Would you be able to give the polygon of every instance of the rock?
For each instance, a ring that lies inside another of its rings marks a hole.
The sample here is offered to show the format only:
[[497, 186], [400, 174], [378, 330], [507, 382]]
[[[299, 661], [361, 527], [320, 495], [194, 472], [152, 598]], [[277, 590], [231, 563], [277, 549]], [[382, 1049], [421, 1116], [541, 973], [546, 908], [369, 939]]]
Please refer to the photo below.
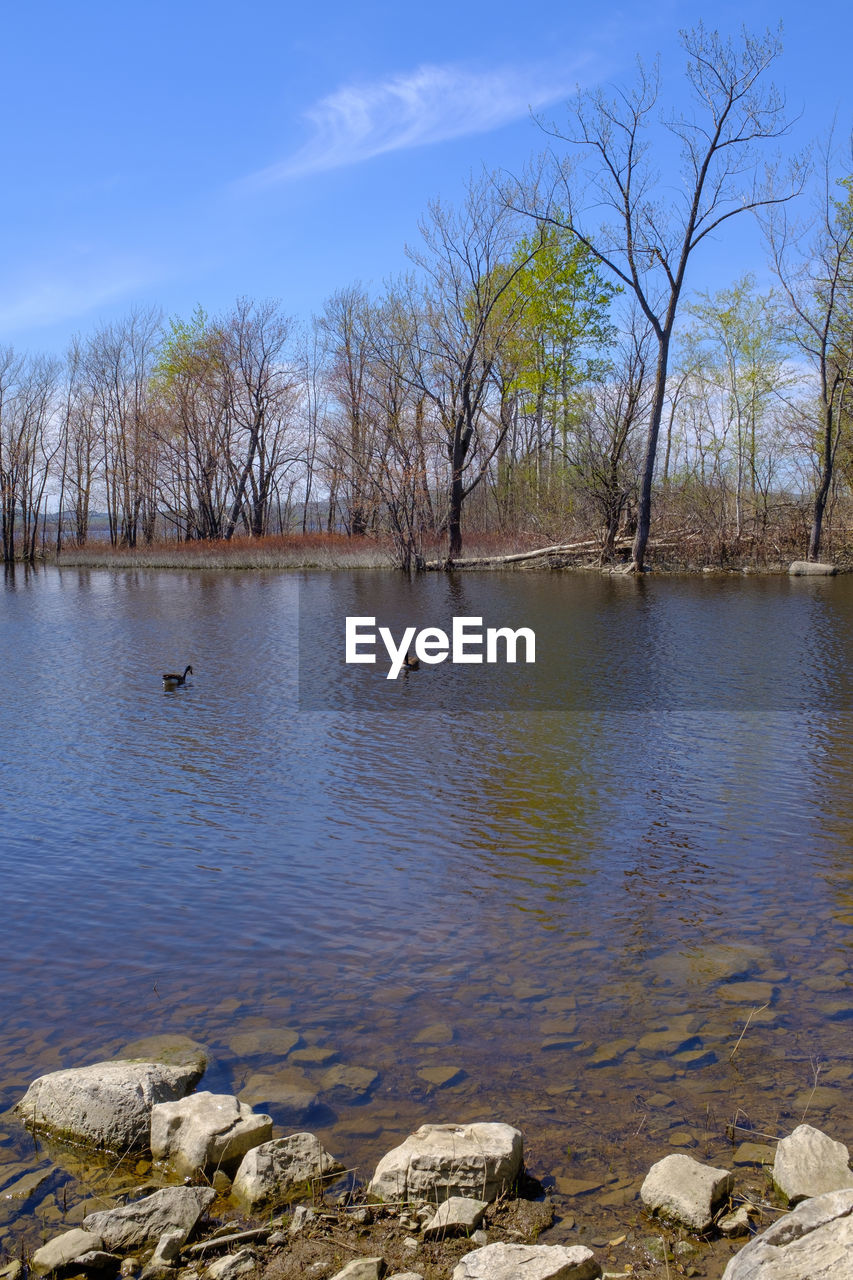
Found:
[[332, 1066], [324, 1074], [321, 1080], [320, 1097], [332, 1103], [356, 1103], [365, 1099], [378, 1080], [378, 1073], [372, 1069], [338, 1063]]
[[447, 1087], [462, 1080], [465, 1074], [461, 1067], [449, 1066], [423, 1066], [418, 1071], [418, 1076], [426, 1082], [436, 1088]]
[[[24, 1273], [23, 1263], [16, 1259], [8, 1265], [0, 1269], [0, 1280], [22, 1280]], [[398, 1276], [395, 1280], [401, 1280]]]
[[127, 1252], [159, 1240], [168, 1230], [181, 1230], [186, 1240], [203, 1213], [215, 1197], [214, 1189], [199, 1187], [166, 1187], [144, 1198], [119, 1208], [90, 1214], [82, 1222], [87, 1231], [98, 1233], [107, 1249], [122, 1252]]
[[289, 1070], [275, 1073], [261, 1072], [250, 1075], [239, 1095], [240, 1100], [253, 1107], [259, 1107], [264, 1111], [274, 1111], [278, 1121], [285, 1125], [301, 1125], [307, 1122], [311, 1114], [319, 1106], [320, 1100], [309, 1079], [302, 1072]]
[[469, 1235], [480, 1226], [488, 1202], [462, 1197], [450, 1197], [441, 1204], [431, 1221], [422, 1229], [425, 1240], [460, 1235]]
[[257, 1263], [255, 1252], [249, 1248], [244, 1248], [233, 1254], [227, 1254], [209, 1265], [206, 1269], [206, 1275], [212, 1280], [237, 1280], [237, 1277], [246, 1276], [255, 1271]]
[[248, 1212], [253, 1213], [261, 1209], [281, 1204], [334, 1174], [343, 1171], [344, 1166], [326, 1151], [315, 1136], [309, 1133], [299, 1133], [266, 1142], [250, 1150], [244, 1157], [234, 1178], [232, 1194]]
[[806, 1124], [801, 1124], [787, 1137], [778, 1142], [773, 1168], [773, 1181], [792, 1205], [806, 1198], [853, 1187], [853, 1175], [849, 1167], [849, 1151], [844, 1144], [834, 1141], [821, 1131]]
[[672, 1154], [655, 1163], [649, 1171], [641, 1187], [641, 1198], [651, 1213], [677, 1221], [701, 1234], [707, 1232], [712, 1226], [714, 1208], [732, 1190], [733, 1174], [725, 1170], [704, 1165], [684, 1154]]
[[55, 1168], [42, 1168], [25, 1175], [3, 1188], [2, 1193], [2, 1200], [17, 1200], [24, 1201], [28, 1199], [47, 1182], [56, 1176]]
[[740, 1144], [735, 1151], [731, 1161], [735, 1166], [758, 1165], [768, 1165], [773, 1163], [775, 1158], [775, 1149], [768, 1144], [747, 1141]]
[[806, 1200], [748, 1243], [728, 1264], [723, 1274], [723, 1280], [853, 1280], [853, 1190], [847, 1189], [828, 1193]]
[[602, 1274], [590, 1248], [582, 1246], [565, 1247], [557, 1245], [549, 1246], [494, 1243], [466, 1254], [452, 1272], [452, 1280], [594, 1280]]
[[202, 1092], [179, 1101], [164, 1103], [154, 1107], [151, 1116], [151, 1149], [153, 1158], [164, 1161], [183, 1176], [193, 1176], [208, 1169], [235, 1163], [254, 1147], [269, 1140], [272, 1135], [272, 1118], [268, 1115], [256, 1112], [233, 1096]]
[[201, 1077], [196, 1065], [179, 1065], [142, 1061], [119, 1060], [49, 1073], [34, 1081], [16, 1108], [27, 1123], [38, 1130], [45, 1130], [67, 1140], [123, 1153], [132, 1149], [148, 1149], [151, 1109], [157, 1104], [184, 1098]]
[[696, 943], [664, 952], [651, 961], [650, 967], [656, 972], [661, 981], [683, 987], [703, 987], [728, 979], [747, 976], [770, 963], [770, 956], [763, 948], [748, 944], [739, 946], [717, 943], [706, 944]]
[[383, 1200], [423, 1199], [434, 1203], [452, 1196], [468, 1196], [490, 1201], [514, 1184], [522, 1169], [523, 1143], [521, 1132], [508, 1125], [497, 1123], [475, 1123], [470, 1125], [426, 1124], [380, 1160], [368, 1188], [370, 1195]]
[[197, 1075], [194, 1085], [201, 1079], [208, 1065], [208, 1054], [204, 1046], [187, 1036], [166, 1033], [147, 1037], [127, 1044], [116, 1056], [119, 1060], [139, 1060], [192, 1069]]
[[289, 1227], [289, 1232], [290, 1236], [294, 1236], [298, 1234], [312, 1221], [316, 1219], [316, 1215], [315, 1211], [306, 1205], [302, 1204], [297, 1206], [293, 1213]]
[[154, 1280], [168, 1273], [177, 1261], [186, 1238], [186, 1233], [180, 1229], [172, 1229], [163, 1233], [155, 1248], [154, 1253], [142, 1272], [141, 1280]]
[[34, 1253], [29, 1267], [34, 1275], [42, 1275], [69, 1265], [77, 1261], [80, 1257], [88, 1252], [102, 1249], [103, 1240], [94, 1231], [78, 1228], [74, 1228], [49, 1241]]
[[411, 1272], [399, 1272], [387, 1277], [386, 1280], [423, 1280], [423, 1276], [419, 1273]]
[[413, 1038], [413, 1043], [420, 1045], [445, 1046], [451, 1044], [455, 1035], [452, 1028], [447, 1022], [438, 1022], [421, 1029]]
[[836, 565], [820, 562], [796, 561], [789, 566], [789, 576], [830, 576], [837, 574], [837, 569]]
[[298, 1032], [291, 1028], [263, 1028], [237, 1034], [229, 1042], [229, 1047], [238, 1058], [245, 1059], [261, 1056], [270, 1057], [285, 1057], [300, 1044], [301, 1038]]
[[335, 1274], [332, 1280], [379, 1280], [386, 1268], [382, 1257], [366, 1257], [352, 1260], [345, 1267]]
[[738, 1209], [719, 1220], [717, 1225], [720, 1232], [724, 1235], [731, 1237], [749, 1234], [750, 1228], [750, 1221], [746, 1205], [741, 1205]]

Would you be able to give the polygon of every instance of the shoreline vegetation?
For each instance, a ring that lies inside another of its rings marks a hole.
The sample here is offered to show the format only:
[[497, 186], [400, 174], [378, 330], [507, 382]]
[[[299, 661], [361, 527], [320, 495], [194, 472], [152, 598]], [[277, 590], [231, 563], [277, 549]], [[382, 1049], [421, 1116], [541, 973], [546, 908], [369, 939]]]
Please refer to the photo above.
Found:
[[[46, 550], [37, 562], [64, 568], [115, 570], [138, 569], [223, 570], [263, 570], [274, 571], [388, 569], [398, 567], [391, 538], [350, 537], [332, 532], [267, 536], [213, 541], [159, 542], [131, 547], [115, 547], [105, 540], [76, 547], [65, 545], [59, 555]], [[543, 545], [528, 536], [472, 535], [465, 555], [449, 561], [439, 543], [426, 547], [417, 568], [424, 571], [554, 570], [569, 569], [629, 572], [631, 543], [628, 537], [614, 542], [612, 559], [603, 558], [601, 539], [579, 535]], [[647, 569], [657, 572], [688, 573], [732, 572], [774, 574], [787, 573], [792, 562], [801, 558], [801, 548], [776, 544], [759, 546], [751, 542], [717, 549], [715, 555], [702, 537], [678, 530], [650, 542]], [[853, 570], [853, 539], [836, 542], [829, 560], [841, 572]]]

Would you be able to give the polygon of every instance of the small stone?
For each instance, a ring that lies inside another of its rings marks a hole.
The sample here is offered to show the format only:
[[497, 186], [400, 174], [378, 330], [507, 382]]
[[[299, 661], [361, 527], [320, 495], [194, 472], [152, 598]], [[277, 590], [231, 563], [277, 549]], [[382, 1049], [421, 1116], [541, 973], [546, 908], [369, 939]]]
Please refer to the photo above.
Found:
[[746, 1205], [741, 1205], [737, 1210], [725, 1216], [718, 1221], [717, 1226], [721, 1233], [730, 1237], [734, 1237], [748, 1234], [750, 1230], [750, 1224], [748, 1212]]
[[402, 1246], [407, 1252], [412, 1253], [418, 1252], [420, 1245], [419, 1241], [414, 1236], [408, 1236], [403, 1239]]
[[427, 1044], [437, 1046], [449, 1045], [453, 1041], [454, 1035], [452, 1027], [445, 1022], [437, 1022], [424, 1028], [413, 1037], [413, 1044]]
[[438, 1088], [447, 1087], [463, 1079], [464, 1073], [461, 1068], [452, 1066], [443, 1066], [433, 1067], [428, 1066], [420, 1068], [417, 1075], [426, 1082]]
[[468, 1235], [479, 1227], [488, 1203], [464, 1197], [451, 1197], [440, 1205], [434, 1217], [423, 1229], [424, 1239], [432, 1239], [458, 1235]]
[[589, 1061], [589, 1065], [595, 1067], [603, 1067], [617, 1064], [628, 1051], [635, 1047], [635, 1041], [623, 1037], [602, 1044], [593, 1054]]
[[482, 1229], [478, 1229], [472, 1233], [470, 1238], [472, 1243], [477, 1247], [483, 1247], [489, 1243], [489, 1237], [488, 1232]]
[[294, 1211], [289, 1226], [289, 1234], [293, 1236], [301, 1233], [308, 1224], [317, 1217], [314, 1210], [305, 1205], [298, 1205]]
[[380, 1257], [354, 1259], [333, 1276], [333, 1280], [380, 1280], [385, 1268], [384, 1260]]
[[244, 1248], [233, 1254], [228, 1254], [218, 1259], [207, 1267], [206, 1274], [211, 1280], [236, 1280], [240, 1277], [250, 1275], [255, 1271], [257, 1264], [255, 1252], [248, 1248]]

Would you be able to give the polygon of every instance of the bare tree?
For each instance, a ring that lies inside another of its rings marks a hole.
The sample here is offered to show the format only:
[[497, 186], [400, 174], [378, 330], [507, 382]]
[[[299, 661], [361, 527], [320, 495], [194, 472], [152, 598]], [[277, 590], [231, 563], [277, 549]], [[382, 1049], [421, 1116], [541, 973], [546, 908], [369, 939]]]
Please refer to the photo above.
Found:
[[[666, 396], [670, 346], [690, 258], [701, 242], [735, 215], [784, 201], [801, 188], [801, 178], [795, 165], [785, 192], [777, 194], [759, 180], [758, 145], [778, 138], [786, 132], [785, 103], [772, 86], [764, 87], [764, 76], [781, 51], [779, 38], [770, 33], [759, 39], [745, 32], [737, 45], [700, 26], [681, 35], [687, 58], [687, 75], [696, 105], [695, 113], [663, 119], [663, 129], [680, 141], [683, 183], [677, 194], [662, 190], [651, 160], [652, 130], [659, 92], [659, 67], [647, 70], [640, 64], [635, 86], [609, 97], [600, 91], [580, 94], [572, 111], [572, 125], [565, 133], [551, 125], [546, 131], [584, 153], [590, 164], [579, 173], [570, 159], [557, 160], [544, 199], [536, 188], [528, 209], [539, 219], [566, 226], [634, 295], [656, 338], [656, 367], [648, 422], [633, 559], [634, 569], [643, 569], [651, 521], [652, 490], [659, 433]], [[603, 209], [610, 220], [597, 230], [592, 224], [593, 211]]]
[[833, 159], [830, 145], [825, 148], [820, 203], [809, 229], [793, 227], [783, 208], [765, 221], [774, 266], [787, 302], [789, 333], [799, 351], [811, 365], [817, 380], [817, 418], [813, 449], [817, 470], [807, 556], [810, 561], [819, 559], [824, 519], [831, 489], [843, 427], [853, 408], [853, 217], [853, 180], [849, 175], [840, 183], [843, 199], [834, 197]]
[[421, 226], [424, 248], [407, 252], [423, 273], [426, 284], [419, 298], [412, 297], [411, 305], [418, 322], [412, 333], [412, 377], [435, 409], [442, 427], [449, 466], [447, 522], [450, 561], [462, 551], [462, 513], [464, 501], [484, 478], [506, 432], [507, 423], [488, 411], [497, 355], [523, 315], [524, 295], [511, 286], [535, 255], [541, 238], [531, 238], [526, 253], [512, 255], [520, 240], [517, 218], [489, 176], [469, 184], [464, 207], [456, 213], [433, 201]]

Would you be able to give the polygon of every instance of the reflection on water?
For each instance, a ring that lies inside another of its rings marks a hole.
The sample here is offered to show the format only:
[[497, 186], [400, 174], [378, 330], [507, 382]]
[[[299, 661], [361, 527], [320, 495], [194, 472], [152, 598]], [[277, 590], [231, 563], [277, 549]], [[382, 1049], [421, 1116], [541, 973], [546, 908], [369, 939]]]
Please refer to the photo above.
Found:
[[[3, 879], [0, 1108], [12, 1105], [35, 1074], [113, 1054], [136, 1036], [174, 1028], [211, 1047], [207, 1088], [248, 1091], [287, 1126], [286, 1085], [318, 1097], [304, 1120], [341, 1159], [364, 1170], [401, 1135], [425, 1120], [507, 1119], [525, 1130], [529, 1164], [539, 1177], [601, 1179], [601, 1189], [571, 1212], [620, 1223], [650, 1162], [674, 1147], [725, 1162], [725, 1124], [735, 1118], [776, 1133], [807, 1117], [850, 1142], [850, 933], [853, 922], [850, 647], [853, 587], [848, 580], [640, 581], [527, 573], [410, 581], [389, 573], [307, 575], [51, 572], [7, 577], [0, 613], [6, 667], [0, 729], [0, 819]], [[428, 668], [390, 683], [386, 667], [343, 669], [343, 617], [372, 614], [393, 627], [441, 625], [455, 613], [537, 630], [536, 668]], [[33, 1194], [0, 1201], [0, 1243], [58, 1228], [98, 1181], [66, 1155], [60, 1172], [9, 1117], [0, 1121], [0, 1189], [41, 1161], [54, 1172]], [[343, 1098], [323, 1084], [334, 1062], [378, 1071], [370, 1096]], [[247, 1053], [245, 1033], [287, 1026], [300, 1034], [288, 1058]], [[193, 664], [187, 687], [164, 693], [159, 673]]]

